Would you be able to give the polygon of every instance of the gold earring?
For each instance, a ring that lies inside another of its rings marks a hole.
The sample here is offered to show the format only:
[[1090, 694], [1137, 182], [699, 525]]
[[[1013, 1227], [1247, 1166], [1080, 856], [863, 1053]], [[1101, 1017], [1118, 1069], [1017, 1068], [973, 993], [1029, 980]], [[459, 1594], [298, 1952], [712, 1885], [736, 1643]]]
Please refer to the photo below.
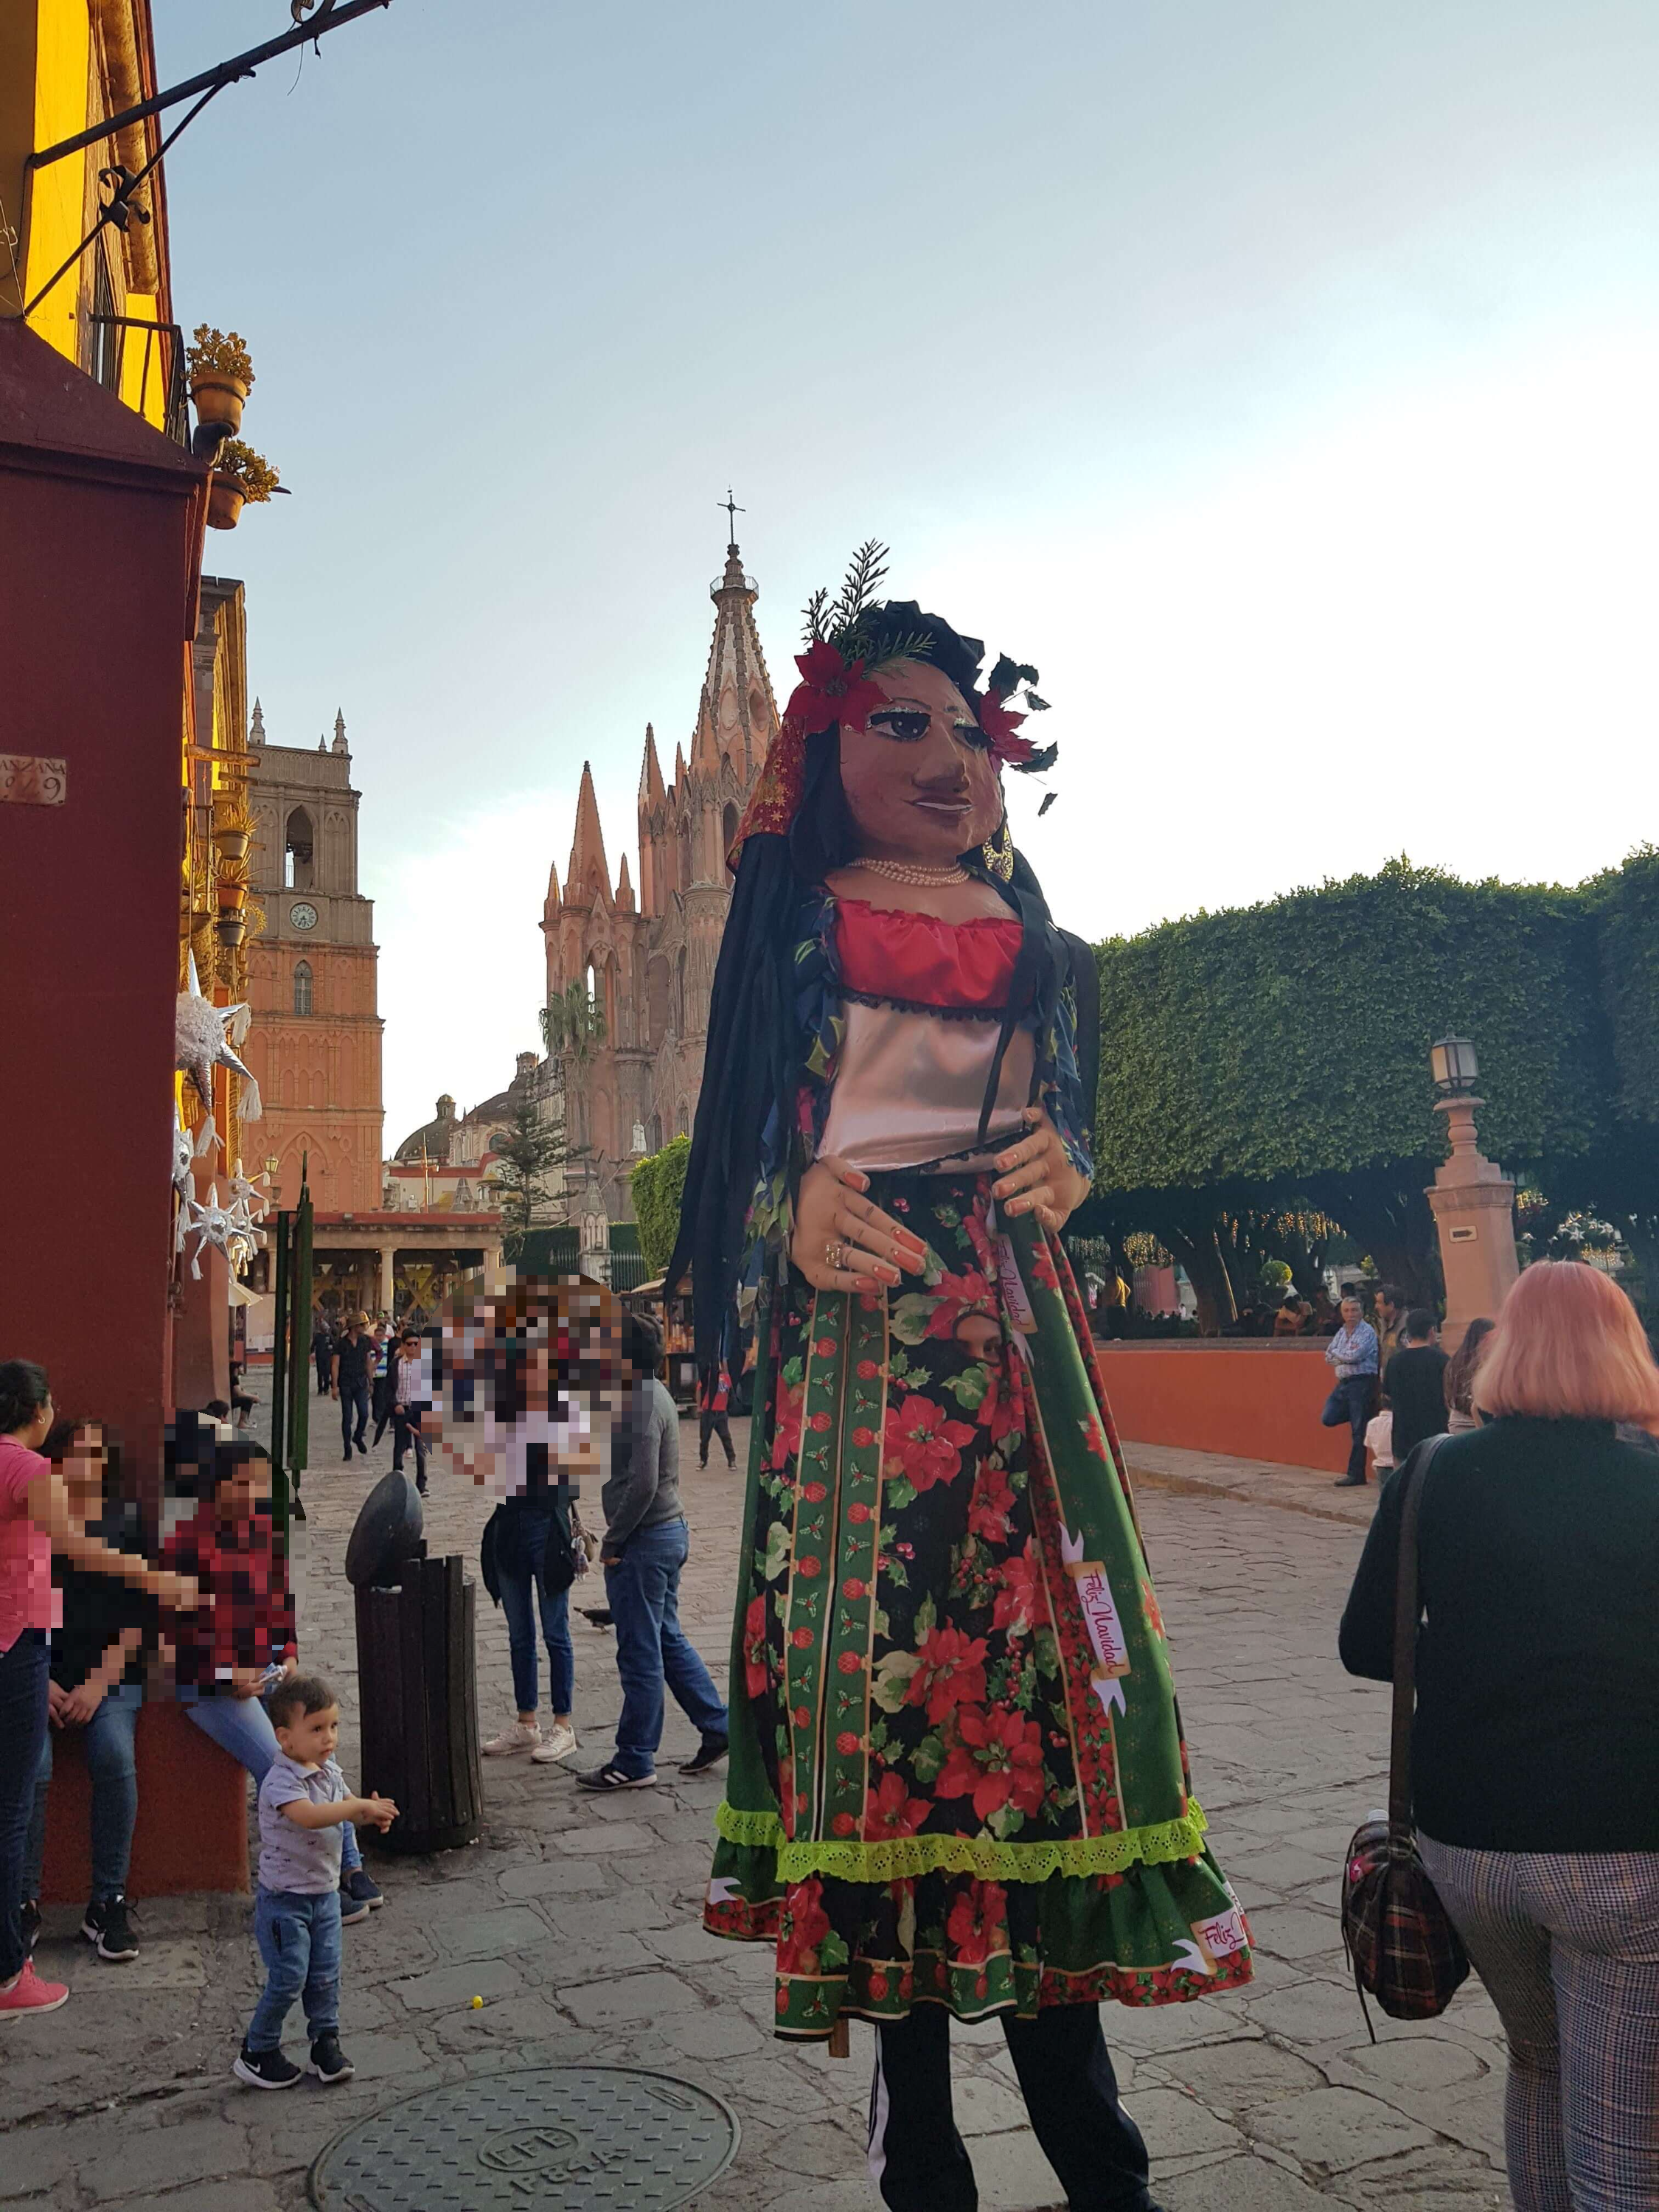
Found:
[[1006, 813], [996, 835], [981, 847], [981, 855], [988, 870], [1005, 883], [1011, 881], [1013, 872], [1014, 849]]

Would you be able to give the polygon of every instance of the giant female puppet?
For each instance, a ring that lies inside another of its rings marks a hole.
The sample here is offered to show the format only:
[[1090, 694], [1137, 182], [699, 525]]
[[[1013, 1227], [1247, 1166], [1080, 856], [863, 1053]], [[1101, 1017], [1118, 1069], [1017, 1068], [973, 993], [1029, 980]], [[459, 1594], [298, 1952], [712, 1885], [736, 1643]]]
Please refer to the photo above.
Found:
[[912, 603], [872, 603], [883, 548], [861, 552], [835, 604], [814, 599], [801, 674], [738, 836], [734, 896], [720, 956], [675, 1274], [691, 1268], [701, 1363], [719, 1357], [736, 1301], [755, 1295], [758, 1365], [732, 1657], [731, 1768], [705, 1921], [716, 1934], [775, 1944], [777, 2033], [822, 2039], [848, 2014], [877, 2025], [872, 2162], [888, 2206], [960, 2212], [975, 2203], [970, 2163], [951, 2118], [948, 2021], [1001, 2018], [1035, 2130], [1074, 2208], [1148, 2208], [1145, 2146], [1118, 2100], [1097, 2002], [1178, 2002], [1249, 1980], [1249, 1931], [1205, 1841], [1205, 1817], [1191, 1794], [1166, 1642], [1097, 1366], [1059, 1231], [1090, 1188], [1096, 992], [1088, 948], [1059, 933], [1006, 825], [1001, 771], [1048, 766], [1007, 702], [1036, 672], [1002, 659], [981, 684], [982, 647]]

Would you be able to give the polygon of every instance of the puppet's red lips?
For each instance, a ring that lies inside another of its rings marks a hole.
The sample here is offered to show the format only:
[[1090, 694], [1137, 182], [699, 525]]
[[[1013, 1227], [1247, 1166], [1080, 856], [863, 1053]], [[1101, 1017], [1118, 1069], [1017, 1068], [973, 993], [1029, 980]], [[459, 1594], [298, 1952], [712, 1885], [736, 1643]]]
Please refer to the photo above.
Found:
[[921, 811], [954, 817], [965, 815], [971, 811], [970, 802], [965, 799], [919, 799], [910, 803]]

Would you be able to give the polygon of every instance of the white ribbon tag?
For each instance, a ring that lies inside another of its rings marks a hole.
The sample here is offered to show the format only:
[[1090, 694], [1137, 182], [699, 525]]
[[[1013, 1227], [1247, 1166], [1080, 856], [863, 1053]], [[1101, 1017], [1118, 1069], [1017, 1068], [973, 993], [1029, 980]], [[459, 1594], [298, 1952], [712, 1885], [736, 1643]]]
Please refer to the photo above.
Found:
[[1103, 1564], [1082, 1559], [1082, 1539], [1061, 1534], [1062, 1559], [1074, 1582], [1096, 1658], [1091, 1680], [1105, 1711], [1127, 1711], [1127, 1697], [1121, 1681], [1132, 1672], [1127, 1640]]
[[999, 1286], [1002, 1301], [1017, 1331], [1034, 1332], [1037, 1324], [1029, 1300], [1011, 1237], [1005, 1234], [997, 1237], [994, 1248]]

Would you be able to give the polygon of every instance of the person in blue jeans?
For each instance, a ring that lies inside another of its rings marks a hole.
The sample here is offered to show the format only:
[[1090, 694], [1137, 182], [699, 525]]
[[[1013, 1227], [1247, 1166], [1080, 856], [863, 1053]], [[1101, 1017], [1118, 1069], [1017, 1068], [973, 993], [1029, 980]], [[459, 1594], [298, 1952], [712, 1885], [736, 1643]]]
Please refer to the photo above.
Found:
[[611, 1464], [602, 1493], [606, 1525], [601, 1555], [616, 1635], [623, 1702], [613, 1755], [603, 1766], [578, 1775], [579, 1784], [598, 1792], [653, 1784], [668, 1689], [701, 1735], [699, 1749], [679, 1770], [690, 1775], [703, 1771], [725, 1757], [728, 1746], [728, 1717], [705, 1663], [680, 1627], [678, 1613], [678, 1583], [690, 1547], [678, 1489], [678, 1415], [673, 1400], [660, 1379], [661, 1338], [644, 1318], [629, 1315], [622, 1323], [622, 1373], [628, 1396], [611, 1437]]
[[1334, 1486], [1363, 1486], [1365, 1483], [1365, 1428], [1376, 1407], [1379, 1387], [1380, 1352], [1377, 1334], [1363, 1318], [1358, 1297], [1349, 1294], [1340, 1301], [1341, 1327], [1328, 1346], [1324, 1355], [1336, 1376], [1322, 1414], [1322, 1425], [1338, 1428], [1346, 1421], [1351, 1427], [1351, 1443], [1346, 1471]]

